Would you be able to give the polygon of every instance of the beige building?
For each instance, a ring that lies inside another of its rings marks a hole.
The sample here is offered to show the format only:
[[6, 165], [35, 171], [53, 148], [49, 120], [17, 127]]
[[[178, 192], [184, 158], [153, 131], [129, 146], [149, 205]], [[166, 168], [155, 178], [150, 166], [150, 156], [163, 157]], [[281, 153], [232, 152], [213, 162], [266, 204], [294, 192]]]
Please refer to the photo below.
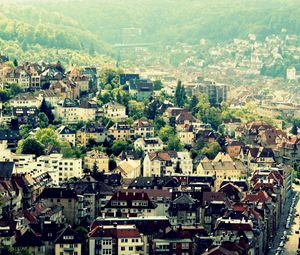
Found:
[[126, 159], [118, 163], [116, 171], [122, 174], [122, 177], [126, 179], [133, 179], [137, 177], [141, 176], [141, 160], [139, 159]]
[[113, 136], [115, 140], [124, 140], [132, 138], [135, 134], [134, 131], [130, 125], [122, 122], [118, 122], [113, 125], [113, 126], [109, 128], [109, 135]]
[[76, 140], [76, 132], [65, 126], [62, 126], [57, 129], [57, 132], [60, 139], [68, 142], [73, 146], [75, 146]]
[[107, 154], [103, 152], [101, 152], [97, 150], [93, 150], [88, 152], [84, 158], [84, 167], [90, 170], [93, 170], [95, 165], [96, 165], [97, 168], [99, 172], [106, 171], [104, 172], [108, 172], [109, 170], [109, 158]]
[[139, 138], [134, 142], [134, 146], [135, 150], [136, 150], [140, 149], [146, 153], [150, 152], [161, 151], [163, 150], [164, 146], [164, 145], [160, 138], [158, 137], [154, 137], [152, 138]]
[[104, 108], [104, 112], [105, 116], [106, 117], [113, 120], [117, 121], [121, 121], [126, 119], [128, 117], [126, 114], [126, 107], [116, 102], [111, 102], [106, 104], [105, 104], [103, 108]]
[[86, 122], [95, 120], [96, 116], [97, 108], [97, 104], [93, 101], [87, 101], [83, 102], [79, 105], [74, 101], [70, 99], [66, 98], [55, 107], [54, 112], [55, 118], [60, 119], [61, 119], [63, 123], [77, 123], [80, 121], [84, 121]]
[[108, 134], [107, 129], [96, 123], [89, 123], [89, 121], [86, 125], [76, 132], [77, 139], [82, 145], [86, 145], [89, 141], [90, 139], [95, 141], [97, 142], [101, 142], [106, 141], [104, 140], [108, 138]]
[[39, 108], [41, 105], [41, 100], [33, 95], [34, 94], [28, 93], [21, 93], [16, 96], [11, 100], [10, 101], [12, 107], [34, 107]]
[[142, 236], [139, 232], [135, 225], [119, 225], [115, 226], [111, 225], [96, 227], [89, 233], [89, 255], [103, 255], [110, 254], [131, 255], [135, 255], [146, 254], [143, 250], [144, 245]]
[[215, 186], [215, 187], [218, 191], [223, 180], [228, 179], [237, 179], [247, 177], [247, 173], [248, 171], [247, 167], [240, 161], [233, 161], [229, 155], [224, 153], [220, 152], [215, 158], [214, 160], [209, 160], [208, 158], [204, 158], [200, 163], [197, 168], [197, 174], [200, 175], [212, 175], [216, 177]]
[[193, 165], [192, 160], [188, 152], [180, 152], [170, 151], [168, 152], [151, 152], [146, 154], [143, 164], [143, 176], [149, 176], [147, 177], [156, 176], [160, 176], [171, 175], [182, 174], [189, 175], [193, 173]]
[[81, 255], [82, 253], [82, 242], [80, 237], [78, 233], [73, 230], [72, 230], [70, 226], [68, 226], [58, 233], [58, 236], [55, 241], [55, 255], [71, 254], [76, 255]]

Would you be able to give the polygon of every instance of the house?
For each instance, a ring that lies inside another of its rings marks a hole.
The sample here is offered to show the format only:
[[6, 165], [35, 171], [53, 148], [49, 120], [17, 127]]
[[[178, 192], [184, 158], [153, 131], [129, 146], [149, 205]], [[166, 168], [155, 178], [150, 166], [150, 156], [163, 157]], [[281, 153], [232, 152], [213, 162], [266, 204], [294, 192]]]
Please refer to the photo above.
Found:
[[153, 137], [151, 138], [139, 138], [134, 142], [134, 146], [135, 150], [141, 149], [144, 153], [159, 151], [162, 151], [164, 147], [164, 145], [160, 138], [158, 137]]
[[142, 235], [136, 227], [135, 225], [121, 225], [116, 224], [110, 225], [98, 226], [91, 230], [88, 235], [89, 243], [89, 255], [95, 255], [116, 254], [133, 255], [137, 255], [144, 254], [143, 249], [144, 244], [143, 240]]
[[67, 226], [59, 232], [57, 233], [57, 237], [54, 242], [55, 246], [55, 255], [68, 254], [72, 254], [77, 255], [84, 254], [83, 247], [83, 240], [79, 233], [78, 233], [71, 228], [71, 226]]
[[35, 127], [37, 122], [37, 119], [39, 111], [36, 107], [30, 107], [25, 106], [21, 107], [13, 107], [13, 115], [15, 120], [17, 120], [18, 125], [28, 124], [30, 127]]
[[226, 147], [226, 151], [231, 158], [233, 159], [238, 157], [241, 151], [241, 150], [244, 146], [245, 145], [241, 142], [237, 140], [234, 140], [230, 141], [228, 145]]
[[8, 146], [6, 147], [14, 152], [17, 146], [18, 141], [22, 138], [19, 132], [14, 130], [5, 129], [1, 129], [3, 130], [0, 130], [0, 142], [1, 144], [4, 143]]
[[132, 129], [131, 125], [128, 124], [124, 122], [118, 122], [116, 123], [108, 129], [109, 135], [113, 136], [115, 140], [124, 140], [128, 139], [133, 138], [135, 134], [133, 129]]
[[121, 174], [124, 180], [125, 179], [133, 179], [139, 177], [141, 174], [141, 159], [125, 159], [117, 163], [117, 169], [116, 167], [115, 171]]
[[175, 120], [176, 126], [176, 130], [181, 131], [179, 130], [183, 130], [186, 125], [193, 125], [193, 123], [197, 123], [198, 122], [194, 116], [189, 112], [181, 112], [180, 114], [176, 116]]
[[72, 178], [80, 178], [83, 176], [82, 159], [80, 158], [64, 158], [62, 154], [52, 153], [54, 154], [46, 155], [41, 155], [41, 156], [37, 158], [36, 163], [37, 161], [37, 166], [44, 164], [45, 170], [49, 173], [53, 180], [53, 183], [57, 185], [62, 184], [60, 183], [66, 182]]
[[152, 216], [156, 215], [156, 209], [157, 205], [151, 201], [147, 193], [143, 191], [139, 191], [131, 190], [130, 191], [124, 190], [118, 190], [112, 197], [105, 206], [103, 214], [107, 217], [107, 216], [120, 217], [134, 217], [139, 215], [148, 216]]
[[193, 170], [193, 166], [192, 161], [188, 152], [174, 152], [168, 151], [170, 152], [149, 152], [145, 157], [143, 164], [143, 176], [156, 176], [173, 175], [177, 173], [188, 174], [186, 175], [192, 174]]
[[128, 117], [126, 114], [126, 107], [116, 102], [109, 102], [103, 106], [104, 112], [105, 117], [106, 117], [113, 120], [114, 121], [124, 121]]
[[190, 238], [170, 237], [160, 238], [155, 238], [152, 242], [152, 244], [153, 254], [157, 255], [170, 254], [178, 255], [182, 254], [187, 255], [192, 255], [193, 253], [193, 249], [194, 247], [193, 242]]
[[66, 97], [63, 101], [59, 102], [57, 106], [55, 107], [54, 112], [55, 118], [60, 119], [65, 123], [69, 123], [72, 124], [77, 123], [80, 121], [92, 121], [96, 119], [97, 105], [97, 103], [91, 100], [85, 100], [80, 103], [82, 104], [78, 104], [78, 102], [74, 100], [67, 98]]
[[121, 85], [125, 85], [126, 83], [127, 82], [131, 80], [139, 80], [140, 76], [139, 78], [139, 74], [127, 73], [125, 74], [120, 74], [120, 83]]
[[144, 119], [143, 118], [138, 120], [137, 120], [133, 123], [132, 128], [134, 131], [135, 136], [138, 137], [149, 138], [154, 136], [154, 128], [153, 124], [148, 121], [150, 120]]
[[103, 152], [101, 152], [97, 150], [87, 151], [85, 158], [84, 156], [84, 166], [86, 169], [93, 170], [96, 166], [97, 171], [101, 172], [103, 171], [108, 172], [109, 170], [109, 158], [107, 154]]
[[35, 96], [31, 93], [21, 93], [17, 95], [12, 99], [10, 101], [12, 107], [29, 107], [40, 108], [41, 104], [42, 101]]
[[76, 140], [76, 132], [68, 127], [64, 126], [59, 127], [57, 130], [56, 130], [60, 139], [68, 142], [73, 146], [75, 146]]
[[255, 170], [260, 167], [269, 167], [274, 166], [275, 162], [275, 157], [274, 152], [271, 148], [259, 147], [252, 147], [248, 148], [245, 148], [244, 156], [245, 155], [246, 155], [245, 160], [249, 168], [250, 169], [254, 171]]
[[108, 133], [106, 128], [97, 123], [94, 123], [88, 122], [86, 125], [79, 130], [77, 131], [76, 136], [77, 134], [77, 139], [82, 145], [86, 145], [89, 141], [89, 140], [93, 140], [98, 143], [102, 143], [106, 140], [108, 139]]
[[84, 207], [84, 203], [83, 196], [79, 195], [77, 195], [76, 191], [72, 189], [66, 188], [56, 187], [58, 188], [45, 188], [42, 192], [39, 197], [39, 201], [44, 201], [51, 206], [53, 205], [57, 205], [62, 207], [63, 209], [63, 213], [66, 219], [67, 223], [74, 225], [75, 224], [80, 224], [86, 217], [86, 211]]
[[180, 187], [180, 183], [177, 178], [172, 176], [156, 177], [147, 177], [139, 176], [134, 179], [128, 187], [128, 189], [143, 189], [148, 190], [146, 189], [163, 190], [176, 190]]
[[233, 161], [229, 155], [221, 152], [212, 160], [207, 159], [209, 158], [204, 158], [200, 163], [197, 168], [197, 173], [200, 175], [214, 175], [216, 178], [215, 186], [217, 190], [218, 189], [220, 188], [220, 185], [224, 179], [228, 178], [237, 179], [242, 177], [246, 177], [248, 172], [248, 168], [240, 161]]
[[68, 79], [64, 78], [66, 79], [59, 79], [51, 83], [49, 90], [55, 91], [56, 93], [61, 95], [64, 98], [69, 98], [73, 100], [78, 99], [80, 95], [80, 90], [78, 86], [72, 80]]
[[141, 101], [148, 100], [151, 96], [153, 92], [154, 88], [154, 87], [152, 82], [147, 80], [133, 79], [134, 80], [130, 80], [129, 85], [129, 92], [132, 96], [136, 98], [136, 100]]
[[69, 184], [69, 188], [76, 190], [77, 195], [81, 195], [83, 198], [83, 203], [85, 207], [86, 215], [86, 222], [90, 223], [98, 216], [103, 212], [105, 206], [111, 198], [114, 193], [113, 188], [105, 183], [104, 182], [105, 180], [98, 181], [87, 173], [84, 177], [77, 181]]
[[40, 239], [40, 237], [35, 234], [33, 230], [29, 229], [23, 234], [23, 235], [16, 240], [16, 243], [12, 246], [18, 249], [20, 248], [24, 248], [30, 252], [30, 254], [42, 255], [45, 254], [45, 246], [44, 242]]
[[188, 125], [183, 125], [185, 126], [180, 129], [182, 130], [178, 130], [177, 133], [178, 136], [182, 144], [184, 144], [186, 146], [192, 146], [193, 142], [194, 144], [195, 134], [193, 130], [193, 127], [194, 126], [186, 124]]
[[38, 96], [39, 100], [42, 102], [44, 99], [46, 103], [53, 107], [57, 106], [59, 102], [61, 102], [63, 99], [63, 97], [55, 91], [47, 89], [49, 90], [45, 90], [39, 91]]
[[200, 205], [198, 201], [187, 194], [182, 194], [172, 200], [170, 204], [169, 211], [170, 221], [173, 226], [184, 225], [192, 225], [200, 223]]

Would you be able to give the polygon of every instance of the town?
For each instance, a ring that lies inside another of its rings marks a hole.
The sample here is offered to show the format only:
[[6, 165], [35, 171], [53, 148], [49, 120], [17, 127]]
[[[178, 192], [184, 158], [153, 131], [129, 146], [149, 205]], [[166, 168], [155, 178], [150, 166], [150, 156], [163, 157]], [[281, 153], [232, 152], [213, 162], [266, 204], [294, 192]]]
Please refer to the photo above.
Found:
[[[148, 45], [135, 56], [136, 66], [127, 66], [122, 57], [115, 67], [67, 65], [59, 61], [53, 63], [19, 62], [2, 52], [0, 58], [0, 254], [102, 255], [109, 254], [129, 255], [164, 254], [199, 255], [230, 254], [234, 255], [297, 254], [300, 223], [299, 213], [300, 143], [299, 64], [300, 55], [299, 36], [289, 34], [284, 29], [277, 35], [271, 35], [260, 41], [251, 33], [247, 39], [235, 39], [225, 45], [208, 46], [204, 39], [197, 45], [180, 44], [167, 48], [168, 55], [154, 54]], [[120, 56], [133, 49], [119, 47]], [[205, 50], [206, 55], [196, 54]]]

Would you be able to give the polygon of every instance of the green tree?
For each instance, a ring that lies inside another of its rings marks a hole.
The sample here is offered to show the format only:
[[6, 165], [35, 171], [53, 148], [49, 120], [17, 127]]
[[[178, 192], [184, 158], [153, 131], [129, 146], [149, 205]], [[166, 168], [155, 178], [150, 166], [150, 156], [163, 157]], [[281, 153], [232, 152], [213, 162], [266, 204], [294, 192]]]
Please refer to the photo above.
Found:
[[55, 130], [54, 130], [50, 128], [45, 128], [43, 129], [39, 129], [35, 134], [35, 139], [45, 146], [46, 148], [51, 145], [53, 146], [60, 147], [61, 144], [59, 143], [61, 142], [59, 139], [58, 135]]
[[216, 142], [211, 142], [213, 143], [210, 143], [205, 147], [201, 150], [201, 153], [205, 155], [210, 159], [216, 158], [214, 157], [222, 150], [220, 144]]
[[168, 142], [170, 138], [174, 137], [175, 133], [173, 128], [171, 126], [167, 125], [165, 126], [160, 129], [158, 134], [160, 138], [163, 142]]
[[29, 126], [27, 125], [21, 125], [19, 128], [19, 132], [23, 139], [27, 138], [29, 136], [30, 130]]
[[44, 112], [40, 112], [38, 115], [38, 119], [37, 121], [38, 127], [43, 128], [44, 128], [48, 127], [49, 123], [48, 117], [47, 116]]
[[159, 80], [157, 80], [153, 82], [154, 90], [157, 90], [158, 91], [162, 89], [162, 85], [163, 85], [161, 81]]
[[167, 143], [167, 150], [174, 151], [181, 151], [183, 150], [183, 146], [180, 140], [177, 136], [174, 136], [170, 137]]
[[13, 63], [15, 67], [18, 67], [18, 63], [17, 59], [14, 59]]
[[298, 128], [296, 124], [293, 124], [293, 126], [290, 132], [291, 134], [296, 135], [298, 134]]
[[166, 123], [162, 117], [161, 116], [157, 116], [154, 120], [154, 127], [156, 132], [159, 132], [166, 124]]
[[46, 99], [43, 99], [40, 107], [40, 112], [44, 113], [44, 115], [45, 113], [47, 117], [50, 124], [52, 124], [54, 120], [54, 116], [52, 112], [51, 106], [48, 104], [47, 103], [45, 100]]
[[198, 110], [197, 107], [197, 106], [199, 102], [198, 98], [194, 95], [191, 97], [191, 99], [189, 103], [189, 107], [188, 107], [190, 112], [194, 115], [196, 114]]
[[128, 105], [128, 115], [134, 119], [138, 119], [144, 116], [143, 115], [143, 114], [145, 106], [143, 102], [139, 102], [135, 100], [129, 100]]
[[17, 152], [23, 154], [33, 154], [37, 156], [43, 155], [44, 154], [45, 146], [35, 139], [33, 138], [27, 138], [24, 140], [20, 140], [18, 144]]
[[111, 146], [112, 154], [116, 156], [117, 156], [124, 150], [126, 150], [130, 148], [130, 147], [127, 141], [121, 140], [115, 140], [113, 143], [112, 148]]
[[175, 104], [179, 107], [183, 107], [185, 105], [187, 98], [186, 94], [185, 89], [180, 80], [179, 80], [176, 87], [175, 94]]

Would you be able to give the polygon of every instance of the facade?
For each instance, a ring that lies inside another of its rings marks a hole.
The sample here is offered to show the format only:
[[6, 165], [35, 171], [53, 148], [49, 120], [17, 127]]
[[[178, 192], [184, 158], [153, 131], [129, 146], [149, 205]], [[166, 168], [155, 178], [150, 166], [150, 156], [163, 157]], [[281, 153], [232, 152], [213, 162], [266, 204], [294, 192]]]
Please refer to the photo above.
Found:
[[240, 161], [233, 161], [228, 154], [224, 154], [220, 152], [213, 161], [206, 158], [201, 161], [197, 168], [197, 173], [200, 175], [212, 175], [216, 177], [215, 187], [218, 189], [223, 180], [228, 179], [226, 178], [238, 179], [243, 177], [247, 177], [248, 173], [248, 168]]
[[154, 137], [152, 138], [138, 138], [134, 143], [134, 147], [136, 150], [140, 149], [145, 153], [158, 151], [162, 151], [164, 147], [164, 145], [160, 138], [158, 137]]
[[90, 170], [93, 170], [95, 167], [96, 165], [96, 168], [99, 172], [103, 171], [108, 172], [109, 170], [109, 158], [106, 153], [101, 152], [96, 150], [91, 150], [93, 151], [88, 151], [85, 157], [84, 158], [84, 167]]
[[103, 110], [104, 108], [104, 113], [105, 117], [106, 117], [115, 121], [120, 121], [124, 120], [128, 117], [126, 114], [126, 107], [120, 104], [115, 102], [111, 102], [104, 105]]

